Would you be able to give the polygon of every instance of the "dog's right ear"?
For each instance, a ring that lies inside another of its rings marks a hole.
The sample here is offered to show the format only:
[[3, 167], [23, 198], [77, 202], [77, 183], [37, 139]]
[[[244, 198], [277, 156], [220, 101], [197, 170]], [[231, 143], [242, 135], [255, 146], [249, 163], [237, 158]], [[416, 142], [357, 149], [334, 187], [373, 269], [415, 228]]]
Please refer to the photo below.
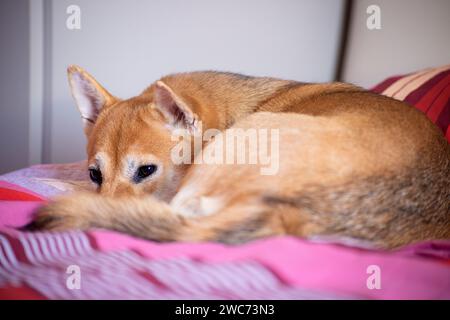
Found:
[[67, 71], [72, 94], [74, 98], [82, 118], [84, 127], [84, 132], [88, 138], [93, 126], [99, 114], [102, 109], [113, 104], [118, 100], [105, 89], [88, 73], [80, 67], [72, 65], [68, 67]]

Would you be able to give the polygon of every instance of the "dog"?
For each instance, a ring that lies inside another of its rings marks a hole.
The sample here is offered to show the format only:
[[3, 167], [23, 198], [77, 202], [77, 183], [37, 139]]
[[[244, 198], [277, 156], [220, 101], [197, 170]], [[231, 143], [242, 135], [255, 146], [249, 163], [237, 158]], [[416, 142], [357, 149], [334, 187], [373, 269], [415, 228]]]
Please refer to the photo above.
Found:
[[[353, 239], [377, 248], [390, 249], [422, 240], [450, 238], [450, 146], [436, 126], [422, 113], [403, 102], [367, 91], [354, 85], [342, 83], [308, 83], [219, 72], [194, 72], [169, 75], [154, 83], [138, 96], [125, 100], [114, 97], [83, 69], [72, 65], [68, 70], [72, 93], [80, 111], [88, 141], [87, 150], [90, 176], [97, 189], [96, 193], [77, 193], [55, 199], [38, 209], [33, 222], [26, 226], [25, 230], [53, 230], [106, 228], [157, 241], [213, 241], [235, 244], [270, 236], [291, 235], [305, 238], [328, 237]], [[228, 133], [250, 130], [276, 130], [278, 137], [268, 136], [268, 143], [277, 142], [278, 171], [274, 174], [261, 174], [262, 163], [194, 163], [200, 157], [221, 149]], [[180, 128], [193, 137], [200, 129], [217, 129], [219, 133], [191, 154], [192, 163], [174, 164], [172, 151], [179, 143], [172, 135]]]

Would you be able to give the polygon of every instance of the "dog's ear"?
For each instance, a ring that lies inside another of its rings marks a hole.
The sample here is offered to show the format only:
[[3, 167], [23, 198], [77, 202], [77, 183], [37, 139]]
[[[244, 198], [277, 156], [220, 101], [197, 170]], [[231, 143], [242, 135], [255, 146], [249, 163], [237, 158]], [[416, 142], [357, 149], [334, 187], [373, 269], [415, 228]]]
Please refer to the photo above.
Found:
[[199, 124], [197, 115], [193, 111], [192, 107], [179, 95], [176, 94], [168, 85], [161, 81], [157, 81], [155, 85], [154, 98], [154, 102], [156, 107], [163, 115], [169, 127], [174, 129], [177, 128], [187, 129], [192, 134], [197, 132]]
[[70, 87], [82, 119], [86, 136], [88, 137], [99, 114], [102, 109], [115, 103], [118, 99], [113, 96], [105, 89], [88, 73], [80, 67], [71, 65], [67, 69]]

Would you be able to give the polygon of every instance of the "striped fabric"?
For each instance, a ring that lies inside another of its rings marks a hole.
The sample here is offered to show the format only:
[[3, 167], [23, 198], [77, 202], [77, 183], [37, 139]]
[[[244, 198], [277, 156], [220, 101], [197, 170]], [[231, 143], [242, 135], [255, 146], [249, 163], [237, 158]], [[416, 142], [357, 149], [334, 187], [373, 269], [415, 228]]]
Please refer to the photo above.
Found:
[[[51, 299], [269, 299], [335, 299], [339, 296], [315, 292], [286, 286], [266, 268], [252, 261], [232, 262], [217, 264], [208, 264], [182, 257], [169, 259], [148, 260], [130, 250], [103, 252], [94, 248], [91, 244], [87, 234], [80, 232], [69, 232], [60, 234], [42, 233], [28, 234], [22, 233], [17, 237], [10, 237], [0, 234], [0, 287], [8, 285], [6, 291], [0, 289], [0, 298], [2, 298], [2, 290], [5, 297], [12, 298], [10, 288], [21, 289], [23, 294], [40, 293]], [[66, 270], [71, 265], [79, 266], [81, 272], [81, 289], [70, 289], [66, 284], [68, 277]], [[27, 287], [33, 290], [27, 292]]]
[[423, 112], [440, 128], [450, 143], [450, 65], [446, 65], [438, 68], [431, 68], [403, 76], [397, 76], [389, 78], [373, 88], [372, 91], [407, 102]]
[[[10, 227], [21, 226], [29, 221], [31, 212], [42, 202], [35, 194], [21, 187], [0, 181], [0, 299], [346, 299], [350, 298], [393, 299], [450, 299], [450, 241], [426, 242], [394, 252], [383, 252], [339, 245], [328, 241], [314, 242], [290, 237], [270, 238], [238, 246], [226, 246], [215, 243], [182, 243], [166, 244], [147, 241], [108, 231], [92, 230], [85, 232], [77, 231], [57, 233], [30, 233], [20, 232]], [[369, 266], [379, 266], [382, 273], [382, 289], [371, 290], [367, 284]], [[67, 285], [70, 275], [66, 272], [71, 265], [80, 269], [80, 289], [74, 289]]]

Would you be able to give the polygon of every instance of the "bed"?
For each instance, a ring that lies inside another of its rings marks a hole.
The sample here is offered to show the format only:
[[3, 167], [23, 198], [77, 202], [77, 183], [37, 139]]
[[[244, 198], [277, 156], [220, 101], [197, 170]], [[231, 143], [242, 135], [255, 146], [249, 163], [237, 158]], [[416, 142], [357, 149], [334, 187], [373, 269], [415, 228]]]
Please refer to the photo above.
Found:
[[[450, 240], [430, 241], [419, 243], [388, 252], [359, 247], [354, 244], [331, 239], [305, 240], [287, 236], [264, 239], [237, 246], [230, 246], [214, 243], [157, 243], [106, 230], [73, 231], [58, 233], [41, 232], [35, 233], [20, 232], [17, 228], [30, 221], [33, 210], [54, 195], [90, 188], [84, 161], [70, 164], [36, 165], [0, 176], [0, 299], [450, 299]], [[450, 65], [386, 79], [372, 90], [405, 101], [427, 114], [450, 142]], [[79, 273], [78, 286], [73, 286], [71, 282], [77, 269]]]

